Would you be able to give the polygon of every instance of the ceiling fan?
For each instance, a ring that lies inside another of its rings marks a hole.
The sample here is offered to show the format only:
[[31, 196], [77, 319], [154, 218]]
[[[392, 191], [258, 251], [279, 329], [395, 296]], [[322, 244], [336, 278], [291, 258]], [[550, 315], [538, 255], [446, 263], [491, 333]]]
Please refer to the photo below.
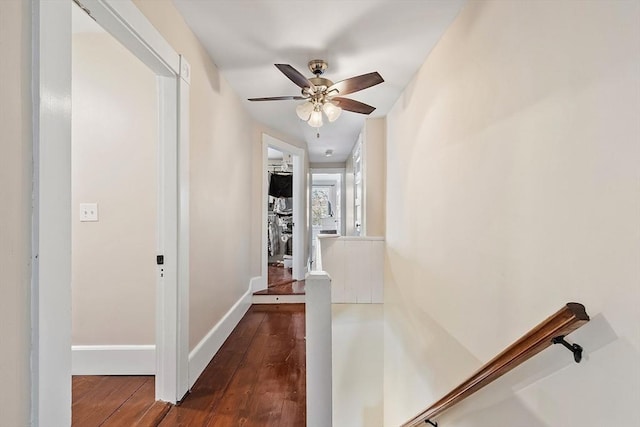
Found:
[[384, 81], [378, 72], [373, 72], [340, 81], [334, 84], [331, 80], [321, 77], [329, 65], [323, 60], [316, 59], [309, 62], [308, 67], [315, 77], [307, 78], [301, 73], [289, 64], [274, 64], [281, 72], [302, 89], [301, 96], [287, 96], [256, 98], [250, 98], [249, 101], [302, 100], [306, 101], [296, 107], [296, 112], [299, 117], [313, 127], [318, 128], [323, 125], [323, 111], [330, 122], [335, 121], [343, 110], [369, 115], [374, 111], [374, 107], [358, 101], [340, 96], [359, 91], [376, 85]]

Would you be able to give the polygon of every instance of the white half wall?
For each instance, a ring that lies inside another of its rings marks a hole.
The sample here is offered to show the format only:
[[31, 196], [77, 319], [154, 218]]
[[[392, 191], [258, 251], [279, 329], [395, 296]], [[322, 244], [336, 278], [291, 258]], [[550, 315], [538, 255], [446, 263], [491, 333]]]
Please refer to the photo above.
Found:
[[374, 304], [383, 303], [384, 248], [385, 244], [383, 237], [369, 237], [322, 235], [317, 237], [318, 251], [316, 261], [316, 268], [329, 274], [332, 279], [332, 303], [345, 303]]

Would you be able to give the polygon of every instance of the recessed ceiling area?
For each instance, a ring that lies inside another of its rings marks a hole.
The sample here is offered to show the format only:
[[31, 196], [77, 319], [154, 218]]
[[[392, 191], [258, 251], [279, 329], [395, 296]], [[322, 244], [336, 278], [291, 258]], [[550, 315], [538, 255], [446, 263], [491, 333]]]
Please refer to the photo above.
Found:
[[[248, 112], [254, 119], [275, 130], [307, 143], [311, 163], [345, 162], [367, 117], [381, 117], [385, 116], [463, 6], [466, 0], [224, 0], [211, 1], [191, 0], [173, 0], [176, 6], [207, 51], [223, 76], [242, 99]], [[307, 77], [313, 77], [306, 64], [313, 59], [323, 59], [329, 64], [324, 76], [334, 82], [375, 71], [384, 78], [385, 82], [347, 96], [377, 108], [370, 116], [344, 111], [338, 119], [317, 129], [298, 118], [295, 110], [300, 101], [292, 100], [280, 101], [248, 102], [248, 98], [301, 95], [300, 88], [279, 71], [273, 64], [289, 64]], [[327, 149], [333, 150], [333, 156], [325, 157]]]

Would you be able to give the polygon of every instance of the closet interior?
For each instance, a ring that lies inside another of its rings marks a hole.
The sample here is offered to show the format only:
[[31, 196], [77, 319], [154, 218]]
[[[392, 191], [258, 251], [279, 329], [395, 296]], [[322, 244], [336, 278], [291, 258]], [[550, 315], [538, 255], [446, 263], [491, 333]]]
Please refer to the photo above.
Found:
[[287, 269], [289, 273], [292, 266], [293, 254], [293, 167], [291, 155], [270, 148], [267, 172], [267, 181], [269, 186], [268, 197], [268, 224], [267, 228], [268, 262], [270, 267], [279, 267]]

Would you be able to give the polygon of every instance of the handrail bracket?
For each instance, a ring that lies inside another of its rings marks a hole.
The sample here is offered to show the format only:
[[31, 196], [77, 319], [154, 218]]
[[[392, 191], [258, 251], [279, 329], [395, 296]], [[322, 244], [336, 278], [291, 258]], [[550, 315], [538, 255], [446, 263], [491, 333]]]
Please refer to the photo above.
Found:
[[427, 420], [426, 418], [425, 423], [429, 424], [434, 427], [438, 427], [438, 423], [436, 421], [435, 423], [428, 419]]
[[561, 344], [573, 353], [575, 362], [580, 363], [582, 359], [583, 348], [577, 344], [571, 344], [566, 341], [564, 335], [560, 335], [552, 339], [553, 344]]

